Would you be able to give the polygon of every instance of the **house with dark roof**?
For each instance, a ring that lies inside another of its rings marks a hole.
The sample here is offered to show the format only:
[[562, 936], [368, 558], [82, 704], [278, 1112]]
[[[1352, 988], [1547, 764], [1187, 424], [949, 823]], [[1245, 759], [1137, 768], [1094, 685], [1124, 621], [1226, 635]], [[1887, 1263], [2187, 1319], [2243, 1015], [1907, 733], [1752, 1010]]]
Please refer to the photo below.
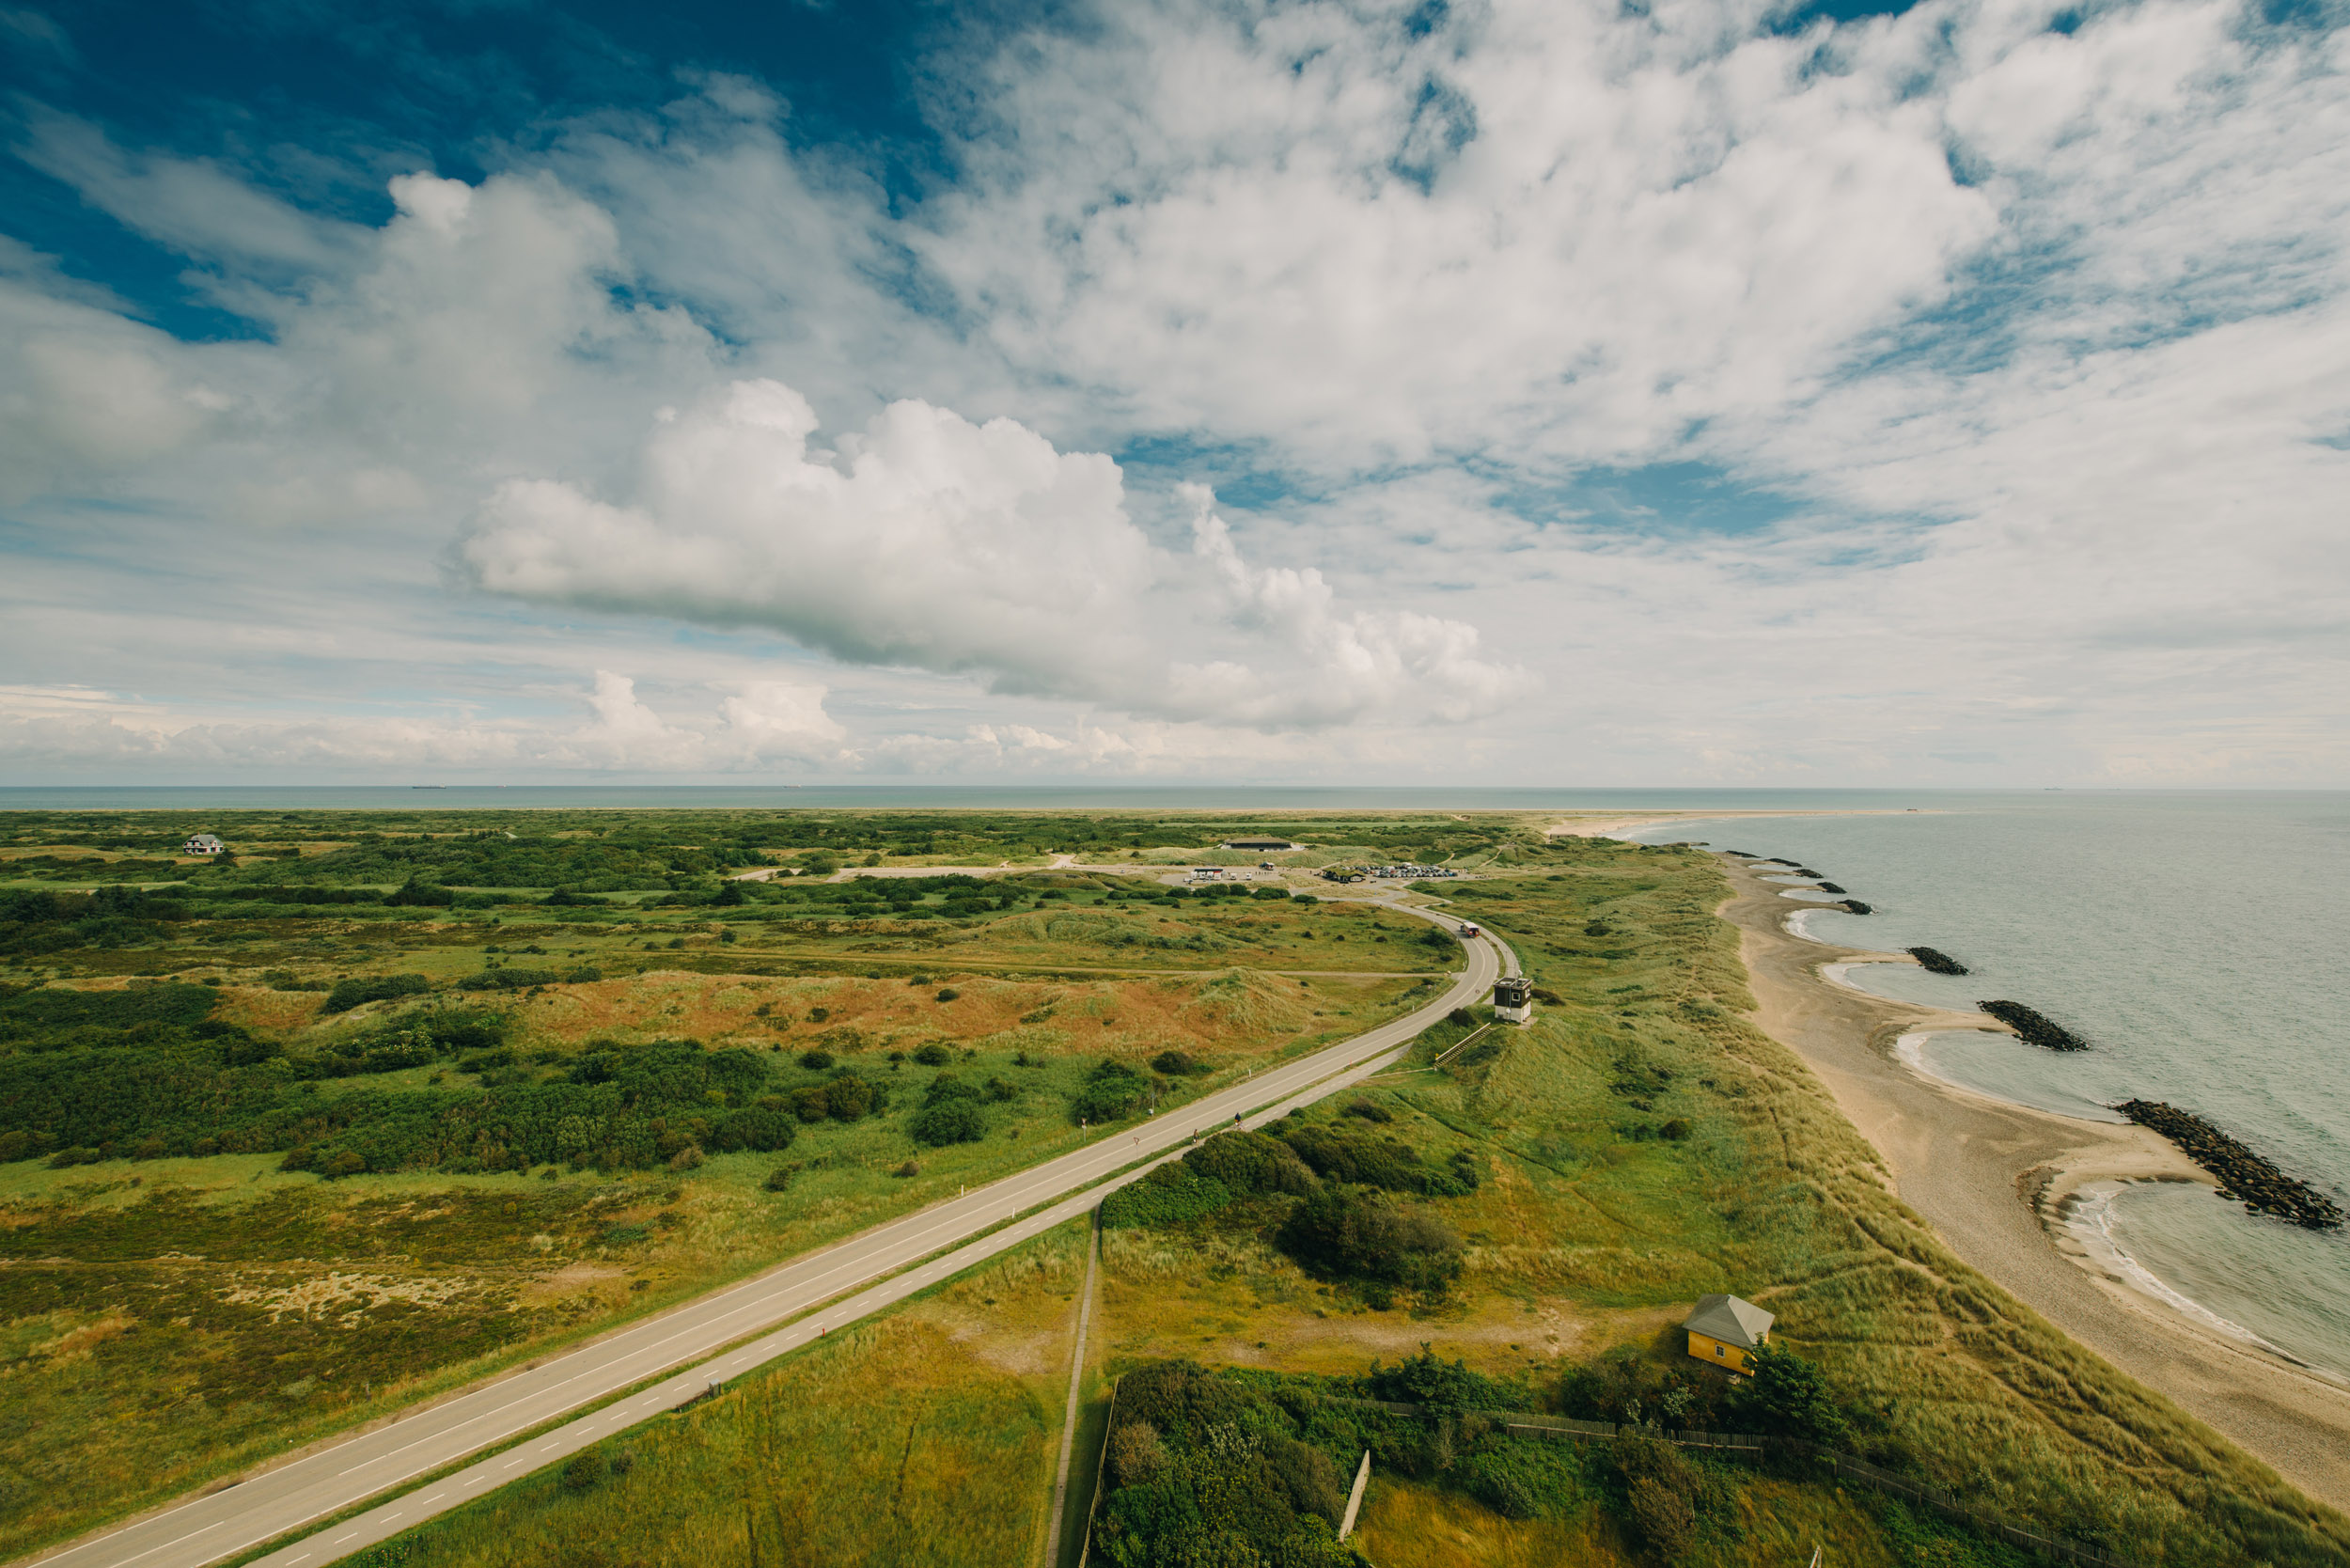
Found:
[[1688, 1353], [1693, 1356], [1744, 1373], [1752, 1374], [1753, 1353], [1767, 1343], [1776, 1315], [1749, 1302], [1730, 1294], [1711, 1294], [1700, 1297], [1684, 1327], [1687, 1335]]

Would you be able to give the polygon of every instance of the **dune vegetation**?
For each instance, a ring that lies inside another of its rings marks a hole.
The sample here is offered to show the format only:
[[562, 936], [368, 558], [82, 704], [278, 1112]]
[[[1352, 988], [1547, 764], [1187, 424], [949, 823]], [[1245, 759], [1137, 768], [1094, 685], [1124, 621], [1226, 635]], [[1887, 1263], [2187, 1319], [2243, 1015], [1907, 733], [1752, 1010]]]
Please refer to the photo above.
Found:
[[[1042, 819], [936, 840], [946, 851], [1129, 855], [1133, 870], [1018, 870], [983, 882], [919, 877], [875, 910], [668, 871], [683, 886], [498, 893], [382, 873], [375, 905], [229, 898], [257, 858], [192, 872], [187, 890], [21, 881], [8, 941], [27, 988], [0, 998], [0, 1074], [180, 1055], [240, 1088], [218, 1123], [266, 1148], [199, 1150], [186, 1125], [77, 1127], [0, 1167], [7, 1242], [0, 1521], [16, 1550], [1068, 1146], [1095, 1120], [1198, 1092], [1425, 998], [1444, 957], [1407, 917], [1288, 896], [1183, 897], [1147, 872], [1168, 851]], [[1120, 1437], [1104, 1377], [1081, 1424], [1080, 1482], [1103, 1457], [1120, 1560], [1348, 1560], [1418, 1564], [1802, 1560], [2007, 1568], [2010, 1549], [1789, 1464], [1740, 1468], [1642, 1439], [1576, 1443], [1509, 1435], [1482, 1411], [1517, 1408], [1645, 1427], [1777, 1432], [1827, 1444], [2017, 1521], [2160, 1565], [2350, 1562], [2350, 1527], [2209, 1430], [2073, 1343], [1951, 1255], [1893, 1195], [1884, 1167], [1798, 1059], [1755, 1028], [1718, 871], [1699, 852], [1541, 837], [1533, 823], [1499, 817], [1355, 839], [1396, 859], [1447, 855], [1485, 873], [1419, 889], [1512, 940], [1536, 987], [1536, 1022], [1516, 1029], [1471, 1008], [1430, 1030], [1399, 1067], [1260, 1134], [1217, 1136], [1106, 1206], [1095, 1338], [1104, 1371], [1186, 1388], [1178, 1415]], [[1034, 1562], [1040, 1545], [1082, 1240], [1072, 1227], [651, 1424], [366, 1554], [386, 1563], [656, 1562]], [[1768, 1308], [1786, 1360], [1762, 1398], [1683, 1354], [1676, 1325], [1696, 1295], [1725, 1290]], [[591, 1135], [532, 1144], [528, 1098], [592, 1091], [613, 1103]], [[1368, 1448], [1375, 1477], [1355, 1540], [1327, 1539], [1328, 1486]], [[732, 825], [707, 854], [835, 859], [920, 846], [753, 844]], [[408, 1141], [353, 1137], [363, 1096], [410, 1110]], [[1270, 1474], [1288, 1512], [1217, 1510]], [[564, 964], [600, 969], [496, 986], [475, 976]], [[1363, 1414], [1365, 1396], [1434, 1404], [1427, 1417]], [[504, 1142], [447, 1136], [452, 1102]], [[33, 1435], [63, 1428], [105, 1435], [63, 1452]], [[50, 836], [21, 854], [66, 864]]]

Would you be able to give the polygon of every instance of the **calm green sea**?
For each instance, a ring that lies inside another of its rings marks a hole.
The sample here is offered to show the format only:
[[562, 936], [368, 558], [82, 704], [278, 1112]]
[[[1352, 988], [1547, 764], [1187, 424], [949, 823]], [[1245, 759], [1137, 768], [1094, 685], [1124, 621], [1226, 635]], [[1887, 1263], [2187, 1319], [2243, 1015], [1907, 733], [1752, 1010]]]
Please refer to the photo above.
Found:
[[[1886, 950], [1930, 944], [1970, 966], [1967, 978], [1939, 978], [1907, 965], [1866, 965], [1849, 972], [1851, 982], [1896, 998], [1967, 1009], [1984, 998], [2011, 998], [2036, 1007], [2093, 1043], [2085, 1054], [2044, 1052], [2005, 1034], [1945, 1034], [1924, 1043], [1926, 1067], [1978, 1090], [2070, 1115], [2117, 1121], [2107, 1105], [2135, 1095], [2189, 1107], [2350, 1208], [2350, 793], [2046, 792], [1914, 798], [1919, 814], [1717, 823], [1639, 835], [1650, 840], [1684, 838], [1798, 861], [1873, 906], [1866, 917], [1824, 909], [1802, 916], [1802, 927], [1824, 940]], [[2110, 1205], [2109, 1232], [2130, 1257], [2177, 1293], [2310, 1363], [2350, 1376], [2350, 1237], [2249, 1215], [2201, 1187], [2151, 1184], [2129, 1186]]]

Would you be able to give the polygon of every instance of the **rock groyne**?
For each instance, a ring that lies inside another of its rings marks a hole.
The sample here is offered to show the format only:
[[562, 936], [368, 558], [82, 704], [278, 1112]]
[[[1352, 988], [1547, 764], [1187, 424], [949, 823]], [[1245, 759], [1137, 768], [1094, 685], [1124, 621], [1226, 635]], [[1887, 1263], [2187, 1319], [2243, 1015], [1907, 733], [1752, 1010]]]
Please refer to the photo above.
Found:
[[2192, 1112], [2163, 1103], [2131, 1099], [2115, 1107], [2133, 1121], [2157, 1131], [2220, 1181], [2220, 1197], [2241, 1201], [2251, 1213], [2274, 1215], [2312, 1230], [2339, 1229], [2344, 1216], [2341, 1207], [2311, 1184], [2284, 1174], [2272, 1163]]
[[1867, 915], [1872, 913], [1872, 905], [1857, 900], [1847, 898], [1829, 907], [1840, 907], [1854, 915]]
[[1910, 947], [1906, 950], [1921, 967], [1932, 973], [1951, 976], [1964, 976], [1970, 972], [1968, 967], [1937, 949], [1928, 947]]
[[1835, 883], [1823, 880], [1818, 885], [1822, 891], [1841, 895], [1846, 894], [1847, 890]]
[[1987, 1000], [1977, 1003], [1980, 1009], [2011, 1028], [2028, 1043], [2056, 1051], [2079, 1051], [2089, 1049], [2087, 1043], [2035, 1010], [2019, 1003], [2004, 1000]]

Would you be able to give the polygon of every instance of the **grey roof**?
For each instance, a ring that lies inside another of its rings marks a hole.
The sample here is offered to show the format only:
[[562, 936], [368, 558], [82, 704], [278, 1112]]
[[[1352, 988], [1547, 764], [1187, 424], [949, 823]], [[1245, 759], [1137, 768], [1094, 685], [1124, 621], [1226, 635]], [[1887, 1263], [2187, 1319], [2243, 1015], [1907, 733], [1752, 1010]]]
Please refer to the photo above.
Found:
[[1727, 1343], [1746, 1349], [1755, 1349], [1775, 1322], [1775, 1314], [1742, 1299], [1729, 1294], [1711, 1294], [1700, 1297], [1684, 1327]]

